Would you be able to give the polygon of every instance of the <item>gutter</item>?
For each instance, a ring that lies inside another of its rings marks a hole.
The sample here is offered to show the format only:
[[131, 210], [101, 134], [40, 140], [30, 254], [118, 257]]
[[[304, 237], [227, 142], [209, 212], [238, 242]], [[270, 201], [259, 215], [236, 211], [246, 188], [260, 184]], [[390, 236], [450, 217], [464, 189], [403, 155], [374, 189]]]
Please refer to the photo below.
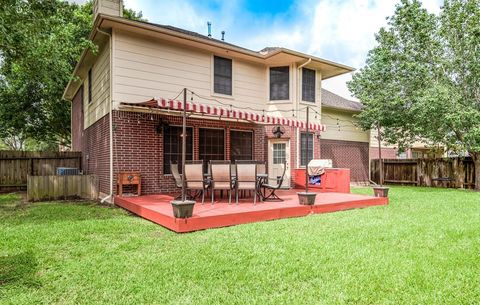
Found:
[[109, 74], [110, 74], [109, 78], [110, 86], [109, 91], [110, 89], [109, 112], [109, 161], [110, 183], [110, 188], [109, 195], [101, 199], [101, 204], [108, 200], [111, 203], [113, 203], [113, 143], [113, 120], [112, 116], [113, 104], [113, 43], [112, 34], [100, 30], [97, 26], [96, 30], [100, 33], [105, 35], [109, 37], [109, 47], [110, 51], [109, 55], [110, 63]]

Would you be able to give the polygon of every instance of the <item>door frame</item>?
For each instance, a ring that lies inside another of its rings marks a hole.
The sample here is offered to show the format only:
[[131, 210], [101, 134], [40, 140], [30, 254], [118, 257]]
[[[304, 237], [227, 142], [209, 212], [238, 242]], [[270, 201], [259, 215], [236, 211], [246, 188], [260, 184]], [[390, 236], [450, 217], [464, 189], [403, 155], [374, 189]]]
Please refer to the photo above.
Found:
[[287, 189], [291, 188], [291, 179], [292, 175], [291, 166], [291, 140], [288, 138], [279, 138], [281, 139], [274, 138], [270, 138], [272, 139], [268, 139], [267, 148], [268, 154], [267, 152], [268, 172], [270, 178], [271, 169], [273, 165], [273, 144], [276, 143], [286, 143], [286, 169], [285, 178], [281, 188], [283, 189]]

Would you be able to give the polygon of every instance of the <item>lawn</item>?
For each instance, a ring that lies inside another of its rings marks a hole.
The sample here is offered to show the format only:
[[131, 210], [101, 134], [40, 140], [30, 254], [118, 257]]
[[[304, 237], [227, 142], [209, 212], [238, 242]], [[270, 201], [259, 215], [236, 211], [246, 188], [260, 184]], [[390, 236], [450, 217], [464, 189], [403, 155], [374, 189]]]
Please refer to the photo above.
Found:
[[[18, 195], [0, 195], [0, 304], [17, 304], [61, 303], [66, 304], [91, 303], [126, 304], [135, 303], [184, 304], [480, 304], [480, 193], [459, 190], [396, 187], [391, 190], [391, 205], [370, 208], [244, 225], [185, 234], [177, 234], [119, 209], [88, 202], [63, 202], [22, 204]], [[355, 193], [370, 193], [371, 189], [355, 189]]]

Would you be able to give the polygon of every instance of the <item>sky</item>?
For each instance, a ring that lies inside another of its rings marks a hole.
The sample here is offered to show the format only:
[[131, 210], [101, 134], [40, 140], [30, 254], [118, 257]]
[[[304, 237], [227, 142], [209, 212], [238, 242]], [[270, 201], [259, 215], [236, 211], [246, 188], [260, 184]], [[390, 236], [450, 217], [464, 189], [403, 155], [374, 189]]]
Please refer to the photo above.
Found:
[[[316, 0], [290, 1], [284, 0], [270, 1], [240, 0], [206, 1], [184, 0], [123, 0], [126, 7], [142, 12], [144, 17], [150, 22], [175, 26], [207, 35], [207, 21], [212, 22], [212, 33], [215, 38], [221, 38], [221, 31], [225, 31], [225, 41], [257, 51], [267, 46], [281, 46], [347, 65], [359, 70], [364, 64], [368, 51], [375, 46], [374, 35], [382, 26], [386, 26], [386, 17], [391, 16], [399, 0]], [[351, 73], [326, 80], [321, 84], [324, 88], [344, 97], [354, 99], [347, 88], [346, 81], [351, 80]], [[433, 13], [439, 13], [442, 0], [422, 0], [424, 7]]]

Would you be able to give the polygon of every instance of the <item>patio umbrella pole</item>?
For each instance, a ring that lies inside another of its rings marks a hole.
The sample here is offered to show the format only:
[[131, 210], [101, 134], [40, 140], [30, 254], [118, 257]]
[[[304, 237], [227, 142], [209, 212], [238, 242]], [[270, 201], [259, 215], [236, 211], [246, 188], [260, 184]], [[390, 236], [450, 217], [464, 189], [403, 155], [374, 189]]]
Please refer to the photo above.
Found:
[[308, 158], [309, 132], [309, 106], [307, 106], [306, 115], [307, 116], [306, 119], [306, 141], [305, 158], [306, 162], [305, 169], [305, 183], [306, 189], [305, 187], [305, 192], [308, 193]]
[[185, 202], [186, 197], [185, 186], [185, 174], [186, 152], [186, 108], [187, 94], [187, 90], [188, 89], [184, 88], [183, 108], [182, 119], [182, 202]]
[[383, 186], [383, 164], [382, 160], [381, 141], [382, 141], [381, 138], [380, 125], [378, 125], [377, 132], [378, 130], [378, 134], [377, 139], [378, 139], [379, 165], [379, 182], [380, 186]]
[[185, 170], [186, 156], [186, 122], [187, 94], [187, 90], [185, 87], [183, 90], [184, 97], [183, 101], [182, 126], [182, 166], [182, 173], [181, 177], [182, 183], [182, 188], [181, 200], [175, 200], [171, 201], [174, 217], [179, 218], [188, 218], [192, 217], [195, 201], [191, 200], [186, 200]]

